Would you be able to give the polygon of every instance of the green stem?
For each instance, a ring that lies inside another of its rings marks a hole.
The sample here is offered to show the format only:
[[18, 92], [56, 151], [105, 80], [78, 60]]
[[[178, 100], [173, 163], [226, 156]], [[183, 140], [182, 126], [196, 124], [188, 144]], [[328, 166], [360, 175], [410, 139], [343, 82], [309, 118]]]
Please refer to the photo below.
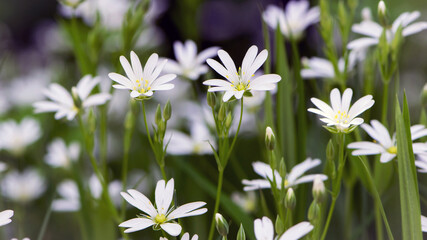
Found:
[[141, 101], [143, 114], [144, 121], [146, 129], [147, 139], [148, 137], [149, 143], [150, 145], [154, 152], [155, 147], [154, 149], [154, 147], [151, 137], [147, 122], [146, 115], [145, 105], [144, 101]]
[[49, 206], [48, 211], [47, 211], [43, 220], [42, 227], [41, 225], [40, 231], [38, 235], [37, 240], [42, 240], [44, 236], [51, 214], [52, 210], [52, 204], [53, 198]]
[[224, 169], [220, 169], [219, 172], [217, 189], [216, 196], [215, 205], [212, 219], [210, 228], [208, 240], [212, 240], [213, 238], [215, 226], [215, 217], [216, 213], [218, 213], [219, 206], [221, 195], [222, 185], [223, 181], [223, 177]]
[[100, 116], [101, 114], [100, 121], [100, 155], [101, 169], [104, 175], [107, 176], [106, 174], [108, 174], [107, 167], [107, 151], [108, 147], [107, 130], [108, 125], [107, 124], [107, 119], [108, 115], [107, 110], [107, 105], [102, 105], [104, 106], [100, 106]]
[[376, 235], [376, 239], [379, 240], [383, 240], [384, 238], [383, 227], [381, 219], [381, 212], [380, 212], [378, 204], [375, 203], [375, 219]]
[[[131, 145], [131, 142], [135, 124], [135, 119], [131, 120], [127, 118], [126, 121], [124, 139], [124, 151], [123, 155], [122, 176], [122, 191], [126, 191], [127, 185], [128, 162], [129, 160], [129, 153]], [[121, 206], [121, 217], [124, 218], [126, 210], [126, 202], [123, 198]], [[130, 110], [128, 114], [132, 114], [132, 105]], [[131, 118], [133, 116], [127, 115]], [[129, 124], [128, 126], [127, 124], [128, 122]]]
[[384, 82], [383, 91], [383, 98], [382, 107], [381, 122], [385, 125], [387, 125], [387, 120], [388, 100], [388, 96], [389, 80], [385, 80]]
[[340, 133], [338, 134], [339, 140], [339, 149], [338, 170], [337, 177], [334, 183], [333, 182], [332, 197], [332, 202], [329, 211], [327, 219], [324, 230], [322, 234], [321, 240], [324, 240], [326, 236], [334, 210], [337, 198], [338, 198], [340, 191], [341, 185], [341, 181], [343, 173], [345, 162], [344, 153], [345, 139], [345, 135], [344, 133]]
[[[237, 139], [238, 133], [239, 133], [242, 121], [243, 113], [244, 109], [243, 108], [243, 97], [241, 100], [241, 105], [239, 121], [238, 127], [234, 137], [231, 145], [225, 159], [225, 163], [223, 167], [225, 170], [225, 167], [233, 149], [236, 141]], [[222, 160], [221, 162], [223, 162]]]

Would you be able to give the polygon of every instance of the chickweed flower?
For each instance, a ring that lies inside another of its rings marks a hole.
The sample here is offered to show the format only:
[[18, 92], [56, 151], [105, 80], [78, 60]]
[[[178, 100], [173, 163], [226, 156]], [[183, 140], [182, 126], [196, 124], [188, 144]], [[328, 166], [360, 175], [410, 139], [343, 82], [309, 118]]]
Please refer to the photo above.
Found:
[[427, 232], [427, 217], [423, 216], [421, 216], [421, 222], [422, 228], [422, 232]]
[[312, 190], [313, 198], [319, 203], [323, 202], [326, 193], [325, 190], [325, 186], [323, 181], [319, 175], [317, 175], [314, 180], [313, 182], [313, 186]]
[[[255, 236], [257, 240], [271, 240], [275, 239], [274, 236], [274, 228], [273, 223], [268, 217], [264, 217], [261, 219], [256, 219], [254, 222], [254, 226]], [[288, 229], [284, 234], [276, 238], [279, 240], [296, 240], [301, 238], [310, 232], [315, 227], [308, 222], [304, 221], [297, 224]]]
[[273, 5], [269, 5], [263, 13], [263, 18], [269, 27], [275, 29], [280, 26], [281, 33], [288, 38], [299, 39], [303, 36], [303, 31], [310, 25], [319, 22], [320, 18], [320, 12], [318, 7], [314, 7], [309, 10], [309, 1], [304, 0], [298, 1], [289, 1], [286, 7], [285, 11], [278, 7]]
[[194, 80], [198, 79], [200, 75], [204, 74], [208, 71], [208, 67], [204, 64], [207, 58], [214, 57], [219, 49], [218, 47], [212, 47], [208, 48], [197, 54], [197, 47], [194, 41], [188, 39], [184, 44], [178, 41], [174, 43], [174, 53], [177, 61], [169, 60], [165, 66], [164, 71], [167, 72], [176, 74], [185, 77], [189, 79]]
[[48, 145], [48, 151], [45, 157], [45, 162], [49, 165], [53, 167], [58, 167], [69, 168], [72, 162], [77, 161], [78, 158], [80, 153], [80, 145], [76, 142], [71, 143], [68, 147], [66, 145], [63, 139], [58, 138], [53, 140], [53, 142]]
[[[189, 233], [184, 233], [181, 239], [182, 240], [190, 240], [190, 235]], [[191, 239], [192, 240], [198, 240], [198, 236], [196, 233]], [[158, 240], [168, 240], [168, 239], [164, 237], [160, 237], [160, 239]]]
[[22, 119], [20, 123], [10, 120], [0, 123], [0, 150], [4, 149], [15, 155], [19, 155], [23, 153], [26, 147], [30, 145], [36, 141], [40, 138], [42, 133], [41, 128], [39, 124], [36, 120], [32, 118], [27, 117]]
[[336, 88], [331, 91], [330, 96], [330, 100], [332, 107], [327, 104], [319, 99], [315, 98], [311, 98], [312, 103], [319, 109], [309, 108], [308, 111], [322, 116], [321, 121], [327, 123], [327, 129], [332, 132], [336, 133], [341, 132], [348, 133], [355, 129], [359, 125], [363, 123], [363, 119], [356, 117], [371, 107], [374, 103], [372, 95], [368, 95], [363, 97], [357, 101], [350, 107], [351, 100], [353, 92], [352, 89], [348, 88], [346, 89], [341, 97], [340, 91]]
[[55, 119], [59, 119], [66, 117], [69, 121], [73, 120], [78, 113], [89, 107], [105, 104], [112, 96], [108, 93], [99, 93], [90, 95], [93, 90], [100, 81], [101, 80], [98, 76], [93, 78], [89, 75], [85, 75], [78, 83], [77, 86], [72, 88], [72, 95], [62, 86], [56, 83], [52, 83], [43, 93], [52, 101], [42, 101], [34, 103], [35, 113], [50, 112], [55, 112]]
[[35, 199], [39, 198], [44, 192], [46, 188], [45, 179], [34, 169], [28, 169], [21, 173], [16, 171], [8, 172], [2, 181], [1, 184], [3, 196], [7, 198], [17, 202], [26, 203]]
[[218, 50], [218, 55], [224, 65], [224, 66], [212, 59], [207, 59], [207, 64], [227, 80], [219, 79], [213, 79], [204, 81], [203, 84], [212, 87], [207, 91], [211, 92], [220, 91], [225, 91], [223, 97], [223, 101], [226, 102], [233, 96], [237, 99], [241, 99], [246, 92], [255, 91], [263, 91], [275, 89], [275, 84], [281, 80], [280, 76], [276, 74], [268, 74], [255, 77], [255, 73], [267, 59], [268, 53], [265, 49], [258, 54], [258, 48], [254, 45], [249, 48], [243, 60], [242, 65], [237, 72], [237, 70], [233, 61], [227, 52], [223, 50]]
[[[352, 152], [352, 156], [367, 155], [372, 155], [381, 154], [380, 162], [385, 163], [391, 161], [397, 154], [398, 149], [397, 148], [396, 134], [391, 137], [386, 127], [376, 120], [372, 120], [371, 125], [365, 124], [361, 126], [370, 137], [374, 139], [375, 142], [361, 141], [363, 142], [354, 142], [349, 144], [347, 148], [353, 149], [357, 149]], [[412, 141], [427, 135], [427, 129], [422, 125], [415, 125], [410, 128]], [[427, 153], [427, 146], [421, 143], [413, 143], [413, 150], [415, 154], [423, 153]]]
[[[302, 176], [305, 172], [317, 166], [321, 163], [320, 159], [315, 159], [307, 158], [305, 161], [293, 167], [290, 173], [285, 177], [284, 184], [285, 188], [292, 187], [302, 183], [311, 182], [318, 176], [323, 180], [327, 180], [327, 176], [322, 174], [317, 174]], [[261, 162], [255, 162], [251, 165], [253, 165], [254, 171], [265, 179], [248, 180], [244, 179], [242, 182], [245, 186], [243, 191], [248, 191], [265, 188], [271, 188], [270, 181], [273, 181], [273, 171], [269, 165], [265, 163]], [[281, 188], [282, 184], [282, 178], [277, 170], [274, 170], [274, 175], [276, 183], [278, 188]]]
[[6, 225], [12, 221], [11, 218], [13, 216], [14, 212], [13, 210], [5, 210], [1, 212], [0, 213], [0, 226], [2, 226]]
[[[427, 149], [425, 153], [426, 154], [418, 154], [418, 157], [415, 161], [415, 166], [418, 167], [418, 172], [423, 173], [427, 173]], [[425, 143], [426, 149], [427, 147], [427, 143]]]
[[167, 60], [158, 61], [159, 59], [158, 55], [154, 52], [148, 59], [143, 69], [139, 59], [135, 52], [131, 51], [131, 63], [123, 56], [120, 57], [120, 61], [123, 68], [126, 73], [127, 77], [116, 73], [109, 73], [108, 76], [119, 84], [113, 85], [114, 88], [119, 89], [126, 89], [131, 91], [130, 96], [137, 100], [143, 100], [152, 97], [154, 91], [170, 90], [175, 86], [169, 82], [176, 78], [176, 74], [168, 74], [160, 76], [161, 72], [167, 61]]
[[163, 180], [158, 181], [155, 192], [156, 208], [148, 198], [136, 190], [130, 189], [126, 193], [122, 192], [121, 194], [124, 199], [132, 205], [144, 212], [144, 214], [132, 219], [126, 221], [120, 224], [119, 227], [126, 227], [125, 233], [128, 233], [145, 229], [146, 228], [152, 226], [154, 230], [158, 230], [162, 229], [172, 236], [176, 236], [181, 233], [182, 227], [174, 221], [175, 219], [203, 214], [207, 212], [207, 208], [200, 208], [206, 204], [205, 202], [196, 202], [185, 204], [175, 209], [169, 207], [172, 201], [174, 189], [174, 180], [170, 179], [167, 183]]
[[[312, 78], [333, 79], [336, 77], [333, 65], [329, 60], [323, 58], [315, 57], [310, 58], [302, 58], [303, 69], [301, 69], [301, 74], [302, 78], [307, 79]], [[350, 51], [349, 55], [347, 67], [347, 71], [351, 71], [355, 67], [357, 54], [355, 51]], [[341, 74], [345, 72], [345, 61], [342, 57], [338, 61], [338, 69]]]

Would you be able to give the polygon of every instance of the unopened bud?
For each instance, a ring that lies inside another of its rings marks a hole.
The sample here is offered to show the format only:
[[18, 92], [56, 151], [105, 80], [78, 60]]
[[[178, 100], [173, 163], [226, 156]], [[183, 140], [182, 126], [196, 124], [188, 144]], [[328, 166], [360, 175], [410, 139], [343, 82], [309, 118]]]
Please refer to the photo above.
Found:
[[314, 180], [313, 183], [313, 187], [312, 191], [313, 197], [317, 203], [320, 203], [324, 201], [325, 197], [325, 187], [324, 183], [320, 177], [320, 175], [316, 175]]
[[279, 173], [283, 180], [284, 179], [286, 178], [286, 164], [283, 157], [282, 157], [279, 164]]
[[363, 8], [361, 12], [361, 16], [363, 21], [372, 21], [372, 14], [370, 8], [366, 7], [364, 8]]
[[315, 201], [313, 201], [310, 206], [309, 209], [308, 213], [308, 217], [309, 221], [313, 222], [314, 221], [317, 219], [320, 213], [320, 208], [319, 204]]
[[273, 151], [275, 146], [275, 136], [271, 128], [269, 127], [267, 127], [266, 130], [265, 139], [265, 143], [268, 150]]
[[89, 111], [88, 118], [88, 124], [89, 128], [88, 128], [90, 133], [94, 133], [96, 129], [96, 117], [94, 112], [92, 109]]
[[72, 87], [71, 91], [74, 104], [79, 110], [80, 106], [81, 108], [82, 102], [78, 94], [77, 88], [76, 87]]
[[380, 1], [378, 5], [378, 15], [379, 21], [383, 27], [387, 27], [387, 21], [386, 10], [386, 6], [384, 2], [385, 1]]
[[326, 152], [326, 156], [328, 161], [331, 160], [335, 159], [334, 158], [334, 147], [332, 139], [331, 141], [330, 139], [327, 145]]
[[240, 227], [238, 231], [236, 240], [246, 240], [246, 237], [244, 229], [242, 224], [240, 224]]
[[221, 122], [225, 119], [226, 115], [226, 107], [224, 103], [222, 103], [219, 110], [218, 115], [218, 120]]
[[277, 215], [275, 223], [275, 227], [276, 233], [277, 235], [281, 235], [284, 231], [285, 233], [285, 227], [283, 222], [279, 216], [280, 215]]
[[285, 199], [285, 206], [287, 209], [291, 209], [291, 210], [295, 208], [296, 204], [296, 197], [294, 192], [292, 188], [289, 188], [286, 194]]
[[166, 126], [165, 121], [161, 120], [158, 125], [158, 126], [157, 130], [158, 128], [159, 138], [161, 140], [163, 140], [163, 137], [166, 130]]
[[172, 111], [170, 102], [169, 99], [164, 107], [163, 112], [163, 117], [165, 121], [168, 121], [171, 117]]
[[207, 99], [208, 105], [212, 108], [214, 108], [216, 104], [216, 98], [215, 93], [211, 92], [208, 92], [207, 95]]
[[229, 230], [229, 226], [227, 222], [224, 218], [220, 213], [216, 213], [215, 218], [217, 231], [218, 231], [220, 235], [224, 237], [228, 235]]
[[232, 119], [232, 114], [230, 113], [228, 113], [226, 118], [225, 125], [226, 129], [229, 129], [231, 126], [233, 118]]
[[155, 114], [155, 122], [158, 127], [161, 121], [162, 123], [162, 114], [160, 106], [160, 103], [157, 107]]

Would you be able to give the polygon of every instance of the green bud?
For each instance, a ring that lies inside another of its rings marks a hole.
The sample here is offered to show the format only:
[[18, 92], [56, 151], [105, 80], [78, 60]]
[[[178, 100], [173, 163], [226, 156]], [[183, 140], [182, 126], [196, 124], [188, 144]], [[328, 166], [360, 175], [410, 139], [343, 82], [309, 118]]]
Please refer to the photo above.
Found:
[[402, 33], [403, 27], [401, 26], [399, 26], [394, 35], [394, 37], [391, 43], [391, 49], [393, 56], [392, 54], [393, 59], [391, 60], [395, 61], [398, 61], [398, 54], [403, 41], [403, 37]]
[[224, 120], [226, 116], [226, 104], [224, 103], [222, 103], [219, 110], [218, 115], [218, 119], [220, 122], [224, 121]]
[[285, 199], [285, 206], [287, 209], [291, 209], [291, 210], [295, 208], [296, 204], [296, 197], [294, 192], [292, 188], [289, 188], [286, 194]]
[[82, 102], [78, 94], [77, 89], [76, 87], [72, 87], [71, 91], [74, 104], [76, 108], [80, 109], [82, 105]]
[[128, 111], [125, 118], [125, 123], [124, 125], [125, 129], [131, 129], [134, 125], [135, 121], [135, 117], [132, 111]]
[[328, 161], [331, 160], [335, 159], [334, 158], [334, 145], [332, 139], [330, 139], [327, 145], [326, 152], [326, 157]]
[[208, 105], [212, 108], [214, 108], [216, 104], [216, 98], [215, 93], [211, 92], [208, 92], [207, 95], [207, 101]]
[[236, 240], [246, 240], [246, 237], [244, 229], [242, 224], [241, 223], [238, 231]]
[[316, 175], [314, 180], [313, 182], [313, 186], [312, 191], [313, 197], [317, 203], [322, 203], [325, 199], [325, 194], [326, 194], [325, 190], [325, 186], [323, 181], [321, 180], [320, 175]]
[[380, 24], [384, 27], [387, 27], [387, 17], [386, 6], [384, 2], [384, 1], [381, 0], [378, 4], [378, 16]]
[[165, 121], [168, 121], [171, 117], [172, 111], [170, 101], [168, 100], [163, 110], [163, 117]]
[[163, 137], [165, 133], [166, 128], [166, 124], [165, 121], [161, 120], [158, 125], [158, 129], [157, 127], [159, 135], [159, 140], [163, 140]]
[[227, 222], [224, 218], [220, 213], [216, 213], [215, 218], [217, 231], [218, 231], [220, 235], [224, 237], [228, 235], [229, 230], [229, 226]]
[[226, 118], [225, 125], [226, 129], [229, 129], [231, 126], [233, 118], [232, 119], [232, 114], [230, 113], [228, 113]]
[[265, 143], [268, 150], [273, 151], [275, 147], [275, 136], [271, 128], [268, 126], [266, 129], [265, 139]]
[[310, 206], [309, 209], [308, 214], [308, 218], [310, 222], [312, 222], [316, 220], [318, 218], [320, 214], [320, 208], [319, 204], [315, 201], [313, 201]]
[[162, 123], [162, 114], [160, 106], [160, 103], [157, 107], [155, 115], [155, 122], [158, 127], [161, 121]]
[[94, 112], [92, 109], [89, 111], [88, 118], [88, 125], [89, 133], [91, 133], [91, 134], [95, 132], [96, 126], [96, 117]]
[[275, 230], [277, 235], [280, 235], [285, 232], [285, 227], [283, 222], [279, 216], [280, 215], [277, 215], [275, 223]]
[[286, 164], [283, 157], [282, 157], [279, 164], [279, 173], [283, 180], [284, 179], [286, 178], [287, 171], [286, 173], [287, 170], [286, 169]]

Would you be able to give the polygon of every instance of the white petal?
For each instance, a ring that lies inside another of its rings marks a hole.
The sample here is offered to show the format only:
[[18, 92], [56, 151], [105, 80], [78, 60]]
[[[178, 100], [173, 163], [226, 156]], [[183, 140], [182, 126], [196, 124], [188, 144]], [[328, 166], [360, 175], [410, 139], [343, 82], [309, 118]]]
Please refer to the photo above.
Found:
[[348, 88], [344, 91], [342, 98], [341, 105], [341, 110], [346, 112], [348, 113], [349, 108], [351, 101], [353, 93], [352, 89]]
[[133, 86], [131, 81], [127, 78], [119, 74], [115, 73], [110, 73], [108, 74], [109, 78], [118, 83], [124, 86], [129, 89], [132, 89]]
[[407, 36], [415, 34], [426, 29], [427, 29], [427, 22], [418, 22], [413, 24], [412, 24], [408, 26], [402, 30], [402, 34], [403, 36]]
[[196, 59], [196, 62], [201, 64], [202, 63], [206, 61], [206, 59], [216, 56], [219, 49], [219, 47], [211, 47], [207, 49], [206, 49], [199, 53], [199, 54]]
[[218, 73], [225, 78], [228, 79], [229, 76], [227, 75], [229, 74], [227, 70], [219, 63], [215, 60], [211, 59], [207, 59], [206, 63]]
[[267, 217], [263, 217], [262, 219], [256, 219], [254, 222], [254, 228], [256, 239], [261, 240], [273, 240], [274, 234], [274, 229], [272, 221]]
[[149, 58], [146, 63], [143, 71], [145, 79], [147, 76], [151, 76], [152, 75], [154, 70], [157, 65], [158, 59], [158, 55], [155, 53], [153, 53]]
[[279, 239], [280, 240], [296, 240], [301, 238], [307, 234], [311, 231], [312, 231], [314, 227], [308, 222], [301, 222], [288, 229]]
[[185, 204], [179, 207], [170, 213], [167, 217], [168, 220], [179, 218], [204, 214], [207, 210], [206, 208], [200, 209], [199, 208], [207, 204], [204, 202], [193, 202], [191, 203]]
[[227, 102], [235, 93], [235, 91], [231, 90], [230, 91], [226, 91], [223, 96], [223, 102]]
[[348, 49], [364, 49], [370, 46], [378, 44], [378, 39], [372, 38], [361, 38], [354, 40], [348, 43], [347, 46]]
[[378, 23], [371, 21], [364, 21], [359, 24], [355, 24], [352, 26], [352, 30], [353, 32], [368, 36], [377, 39], [379, 39], [383, 31], [383, 27], [381, 27]]
[[353, 104], [348, 113], [349, 117], [352, 118], [356, 117], [357, 116], [373, 106], [373, 105], [375, 101], [371, 99], [373, 98], [372, 95], [367, 95], [361, 98]]
[[122, 197], [130, 204], [144, 212], [150, 216], [154, 218], [157, 214], [156, 210], [149, 199], [144, 195], [136, 190], [130, 189], [129, 188], [128, 193], [122, 192], [121, 193]]
[[387, 152], [385, 152], [381, 154], [380, 161], [382, 163], [386, 163], [390, 161], [396, 156], [395, 154], [391, 154]]
[[124, 56], [121, 56], [120, 59], [121, 64], [128, 78], [132, 80], [132, 81], [136, 80], [136, 77], [131, 66], [128, 61]]
[[321, 163], [320, 159], [315, 159], [307, 158], [306, 160], [301, 163], [300, 163], [293, 167], [287, 177], [288, 182], [293, 182], [307, 171], [321, 164]]
[[174, 179], [170, 179], [166, 185], [165, 186], [165, 181], [163, 180], [158, 181], [155, 192], [155, 196], [157, 211], [161, 214], [166, 214], [172, 201], [174, 189]]
[[286, 187], [290, 187], [298, 185], [302, 183], [313, 182], [317, 176], [318, 177], [323, 181], [325, 181], [329, 178], [326, 175], [322, 174], [311, 174], [299, 178], [293, 182], [289, 182], [289, 185]]
[[221, 60], [228, 71], [230, 73], [237, 73], [237, 71], [234, 63], [230, 56], [227, 52], [223, 50], [219, 50], [218, 53], [218, 55]]
[[105, 104], [110, 98], [111, 100], [111, 95], [107, 93], [100, 93], [89, 97], [82, 103], [83, 107], [87, 108], [88, 107], [100, 105]]
[[164, 223], [160, 225], [162, 229], [168, 233], [169, 235], [173, 236], [177, 236], [181, 233], [182, 229], [182, 228], [179, 224], [175, 223]]
[[120, 224], [119, 227], [124, 227], [129, 228], [124, 231], [126, 233], [134, 232], [137, 231], [142, 230], [151, 226], [155, 224], [155, 222], [150, 219], [144, 218], [134, 218], [129, 220], [128, 220]]
[[138, 57], [135, 53], [136, 52], [131, 51], [131, 61], [133, 70], [136, 78], [140, 80], [143, 76], [143, 73], [141, 63]]

